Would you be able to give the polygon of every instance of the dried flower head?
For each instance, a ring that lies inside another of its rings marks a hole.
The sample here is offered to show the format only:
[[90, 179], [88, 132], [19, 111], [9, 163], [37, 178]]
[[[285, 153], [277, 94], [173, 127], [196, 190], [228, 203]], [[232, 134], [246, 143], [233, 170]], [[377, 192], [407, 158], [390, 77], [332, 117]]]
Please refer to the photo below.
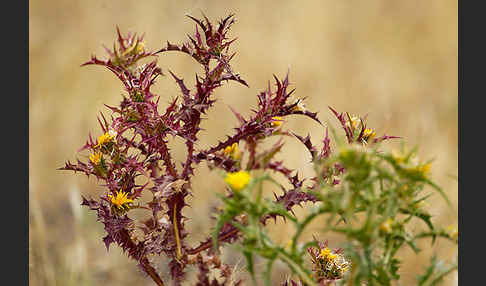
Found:
[[232, 189], [238, 191], [246, 187], [250, 181], [251, 177], [249, 173], [245, 171], [240, 171], [236, 172], [228, 173], [225, 179], [225, 182], [229, 184]]

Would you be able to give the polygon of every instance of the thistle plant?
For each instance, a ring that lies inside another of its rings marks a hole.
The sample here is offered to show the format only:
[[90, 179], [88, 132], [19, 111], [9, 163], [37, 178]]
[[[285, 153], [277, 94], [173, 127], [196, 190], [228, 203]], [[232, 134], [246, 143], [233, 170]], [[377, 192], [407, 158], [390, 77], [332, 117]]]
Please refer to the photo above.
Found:
[[[434, 225], [422, 202], [429, 197], [428, 190], [435, 190], [448, 201], [442, 190], [429, 179], [430, 162], [419, 162], [414, 151], [388, 152], [380, 149], [381, 142], [399, 137], [382, 134], [367, 125], [366, 118], [329, 108], [343, 132], [331, 127], [325, 127], [316, 114], [305, 107], [304, 98], [295, 97], [287, 74], [282, 80], [274, 75], [274, 86], [269, 82], [267, 87], [257, 95], [257, 106], [248, 118], [231, 108], [238, 121], [233, 134], [205, 149], [199, 149], [201, 121], [216, 101], [214, 90], [229, 82], [247, 85], [240, 75], [234, 71], [230, 63], [235, 54], [229, 51], [234, 39], [229, 38], [229, 29], [235, 21], [232, 14], [215, 24], [207, 20], [187, 16], [196, 23], [194, 32], [186, 43], [178, 45], [168, 42], [159, 50], [150, 50], [141, 36], [129, 34], [125, 36], [117, 29], [117, 39], [111, 50], [106, 47], [107, 59], [95, 57], [82, 65], [100, 65], [111, 71], [123, 84], [124, 94], [119, 106], [106, 106], [112, 113], [109, 121], [102, 112], [98, 118], [100, 129], [98, 137], [89, 137], [80, 152], [87, 151], [86, 160], [67, 161], [63, 169], [95, 176], [105, 189], [97, 198], [82, 198], [82, 204], [97, 213], [98, 220], [103, 223], [106, 235], [103, 239], [107, 249], [114, 243], [122, 248], [158, 286], [186, 284], [187, 265], [195, 265], [199, 271], [195, 285], [240, 285], [245, 282], [231, 280], [231, 267], [221, 261], [220, 248], [234, 245], [246, 259], [248, 270], [256, 283], [255, 256], [267, 264], [262, 274], [266, 284], [319, 285], [363, 285], [390, 285], [399, 279], [400, 258], [397, 253], [403, 247], [408, 246], [418, 253], [417, 239], [430, 238], [433, 244], [438, 236], [457, 244], [457, 230], [444, 229]], [[184, 211], [189, 196], [197, 197], [199, 190], [192, 185], [195, 168], [201, 167], [203, 162], [214, 172], [222, 173], [227, 187], [225, 195], [219, 195], [221, 207], [214, 210], [215, 224], [205, 240], [193, 246], [188, 243], [191, 233], [186, 229]], [[196, 75], [192, 89], [172, 71], [163, 72], [157, 64], [157, 55], [170, 52], [179, 52], [189, 56], [202, 66], [204, 73]], [[286, 137], [300, 141], [309, 152], [310, 162], [314, 167], [314, 177], [304, 178], [274, 156], [281, 151]], [[299, 130], [289, 130], [285, 120], [292, 115], [305, 116], [323, 127], [326, 135], [319, 146], [314, 144], [309, 136], [299, 135]], [[150, 90], [158, 77], [169, 73], [179, 87], [180, 95], [170, 100], [162, 112], [160, 98]], [[267, 229], [267, 224], [279, 218], [293, 225], [295, 232], [288, 234], [288, 245], [282, 245], [272, 240]], [[447, 269], [439, 268], [435, 258], [425, 274], [418, 277], [418, 285], [434, 285], [458, 266], [451, 264]], [[294, 276], [293, 280], [271, 281], [272, 268], [276, 261], [283, 262]], [[187, 150], [186, 160], [177, 163], [168, 145], [177, 138], [182, 139]], [[310, 223], [317, 220], [321, 221], [322, 228], [309, 242], [302, 235]], [[170, 275], [164, 278], [154, 267], [157, 257], [168, 260]], [[325, 237], [330, 233], [342, 234], [341, 245], [329, 245]], [[406, 228], [416, 220], [422, 220], [426, 228], [418, 231]], [[264, 182], [275, 186], [282, 193], [269, 197]], [[305, 215], [295, 216], [294, 207], [304, 205], [310, 209]], [[268, 149], [261, 146], [269, 137], [279, 137], [278, 141]], [[130, 214], [135, 209], [146, 211], [146, 217], [140, 220]], [[214, 278], [209, 274], [217, 268], [221, 277]], [[151, 198], [146, 203], [140, 199], [145, 193]], [[148, 63], [141, 63], [141, 59], [149, 59]], [[275, 174], [279, 174], [283, 180], [277, 180]]]

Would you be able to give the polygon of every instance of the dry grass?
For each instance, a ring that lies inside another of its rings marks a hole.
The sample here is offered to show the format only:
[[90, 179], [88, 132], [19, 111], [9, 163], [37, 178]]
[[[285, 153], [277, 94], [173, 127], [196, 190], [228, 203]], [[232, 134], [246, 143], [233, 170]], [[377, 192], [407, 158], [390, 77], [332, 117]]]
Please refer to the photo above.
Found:
[[[92, 53], [103, 54], [102, 44], [111, 45], [117, 24], [122, 30], [145, 32], [147, 45], [155, 49], [162, 46], [165, 41], [180, 42], [195, 27], [183, 14], [188, 13], [199, 16], [201, 10], [213, 20], [234, 11], [238, 21], [231, 32], [239, 38], [233, 49], [239, 51], [232, 64], [251, 85], [249, 89], [231, 83], [215, 93], [219, 101], [202, 126], [207, 129], [200, 147], [207, 146], [229, 132], [236, 121], [229, 112], [228, 105], [240, 107], [245, 115], [256, 102], [256, 94], [266, 86], [273, 72], [282, 77], [290, 66], [291, 78], [298, 95], [308, 97], [308, 107], [320, 111], [320, 118], [333, 124], [337, 123], [326, 109], [328, 105], [357, 114], [369, 113], [369, 124], [389, 134], [403, 136], [409, 146], [419, 145], [421, 156], [434, 159], [432, 176], [448, 193], [456, 207], [450, 211], [439, 198], [433, 198], [430, 209], [438, 223], [449, 224], [457, 221], [457, 130], [457, 1], [421, 0], [398, 1], [382, 0], [358, 1], [163, 1], [111, 1], [101, 0], [67, 1], [30, 0], [29, 92], [30, 123], [30, 284], [34, 286], [51, 285], [153, 285], [116, 247], [108, 255], [100, 238], [103, 233], [102, 225], [95, 221], [95, 215], [80, 207], [77, 200], [79, 193], [88, 194], [101, 191], [95, 180], [54, 170], [66, 160], [78, 156], [75, 152], [84, 142], [89, 130], [96, 136], [99, 132], [96, 116], [104, 104], [118, 104], [122, 86], [109, 72], [97, 67], [79, 67]], [[216, 202], [213, 193], [222, 191], [220, 178], [201, 169], [196, 175], [197, 198], [186, 212], [191, 219], [190, 228], [202, 234], [209, 232], [206, 214]], [[402, 270], [405, 285], [413, 285], [415, 273], [421, 271], [432, 251], [439, 251], [441, 258], [455, 257], [456, 248], [445, 242], [417, 257], [406, 250], [402, 255], [406, 262]], [[159, 58], [159, 64], [190, 80], [199, 68], [188, 57], [168, 53]], [[305, 149], [295, 140], [288, 140], [285, 150], [291, 166], [309, 176], [308, 156]], [[292, 118], [286, 123], [304, 135], [309, 131], [314, 138], [322, 138], [323, 130], [316, 123], [300, 118]], [[177, 94], [177, 87], [169, 77], [158, 80], [156, 91], [165, 100]], [[457, 280], [452, 274], [443, 285], [457, 285]], [[274, 277], [283, 280], [286, 274], [278, 272]], [[389, 147], [398, 148], [399, 143], [389, 143]], [[175, 148], [182, 158], [183, 149]], [[164, 271], [165, 267], [162, 260], [160, 270]], [[230, 257], [236, 264], [238, 257]]]

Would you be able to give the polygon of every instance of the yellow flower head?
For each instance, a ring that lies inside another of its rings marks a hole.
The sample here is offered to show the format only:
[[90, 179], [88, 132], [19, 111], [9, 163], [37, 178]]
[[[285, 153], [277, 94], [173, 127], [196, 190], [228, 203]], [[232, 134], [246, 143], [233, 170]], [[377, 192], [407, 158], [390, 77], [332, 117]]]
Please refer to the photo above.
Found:
[[145, 44], [142, 40], [140, 43], [139, 41], [136, 47], [136, 52], [138, 53], [142, 53], [144, 50]]
[[284, 249], [289, 250], [290, 250], [293, 245], [293, 242], [290, 238], [285, 244], [285, 245]]
[[390, 234], [392, 231], [392, 226], [393, 220], [390, 218], [387, 219], [387, 220], [383, 222], [380, 226], [380, 230], [384, 232], [385, 233]]
[[422, 209], [430, 206], [430, 204], [424, 200], [422, 200], [418, 202], [416, 206], [418, 206], [416, 207]]
[[417, 166], [407, 168], [406, 170], [411, 174], [415, 176], [423, 177], [424, 178], [428, 176], [430, 172], [431, 165], [430, 161], [429, 163], [421, 164], [415, 165]]
[[92, 164], [96, 165], [100, 164], [100, 163], [102, 159], [102, 153], [98, 151], [94, 153], [90, 153], [89, 158], [92, 163]]
[[391, 155], [394, 160], [399, 164], [404, 162], [405, 160], [405, 155], [401, 152], [397, 150], [392, 150]]
[[336, 260], [337, 256], [337, 254], [332, 254], [332, 253], [328, 255], [327, 258], [329, 261], [333, 261]]
[[277, 116], [273, 116], [275, 117], [272, 117], [273, 122], [272, 120], [271, 125], [273, 127], [277, 127], [281, 126], [281, 125], [283, 122], [283, 117]]
[[373, 129], [370, 128], [366, 128], [363, 133], [363, 134], [362, 138], [367, 142], [373, 139], [376, 135], [376, 134]]
[[110, 129], [109, 131], [102, 135], [98, 137], [98, 144], [94, 147], [96, 148], [101, 146], [106, 143], [111, 142], [112, 142], [115, 137], [116, 137], [117, 133], [116, 131]]
[[234, 159], [237, 160], [241, 157], [241, 153], [238, 147], [238, 143], [234, 143], [230, 146], [228, 146], [224, 149], [224, 153], [226, 156], [230, 156]]
[[451, 238], [456, 241], [458, 240], [458, 230], [457, 226], [453, 225], [451, 225], [447, 227], [448, 233]]
[[129, 194], [120, 190], [116, 194], [116, 196], [113, 196], [110, 192], [108, 195], [112, 204], [112, 205], [121, 210], [130, 208], [129, 207], [129, 203], [133, 202], [134, 201], [126, 196]]
[[246, 187], [250, 181], [251, 177], [249, 173], [245, 171], [237, 171], [239, 172], [228, 173], [225, 179], [225, 182], [230, 185], [230, 187], [234, 190], [238, 191]]
[[426, 175], [430, 172], [431, 163], [425, 163], [427, 164], [423, 164], [417, 167], [417, 171], [418, 171], [423, 174]]
[[323, 249], [321, 249], [319, 256], [319, 258], [325, 258], [329, 255], [331, 254], [331, 250], [327, 247]]

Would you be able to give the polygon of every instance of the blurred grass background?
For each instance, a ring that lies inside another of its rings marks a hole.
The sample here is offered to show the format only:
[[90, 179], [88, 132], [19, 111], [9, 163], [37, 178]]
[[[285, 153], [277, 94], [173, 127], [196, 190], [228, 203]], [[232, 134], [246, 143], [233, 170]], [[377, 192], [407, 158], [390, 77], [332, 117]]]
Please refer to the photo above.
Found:
[[[122, 86], [110, 72], [99, 67], [79, 67], [93, 54], [104, 56], [102, 45], [112, 46], [117, 24], [123, 32], [144, 32], [147, 48], [158, 49], [168, 40], [177, 44], [186, 40], [186, 34], [194, 32], [194, 23], [185, 17], [186, 13], [199, 17], [202, 10], [210, 19], [217, 20], [231, 12], [236, 14], [237, 21], [230, 35], [239, 37], [232, 50], [238, 52], [232, 66], [249, 83], [250, 89], [230, 82], [214, 94], [219, 100], [203, 125], [207, 131], [202, 134], [201, 148], [211, 145], [227, 133], [231, 133], [236, 120], [229, 110], [228, 105], [240, 108], [245, 116], [256, 103], [256, 94], [265, 88], [273, 73], [282, 78], [290, 67], [290, 79], [298, 97], [307, 97], [307, 107], [312, 111], [320, 110], [320, 120], [338, 125], [326, 106], [356, 114], [369, 114], [369, 125], [384, 133], [402, 136], [409, 147], [420, 145], [419, 153], [423, 159], [434, 159], [431, 178], [446, 190], [454, 205], [452, 210], [437, 196], [432, 197], [429, 209], [437, 223], [447, 225], [457, 223], [457, 175], [458, 171], [457, 78], [457, 0], [406, 1], [379, 0], [357, 1], [345, 0], [281, 1], [125, 1], [88, 0], [82, 1], [30, 0], [29, 92], [30, 136], [29, 164], [30, 250], [29, 265], [30, 285], [152, 285], [152, 281], [140, 272], [135, 265], [114, 246], [108, 254], [101, 239], [105, 232], [94, 214], [79, 206], [81, 195], [97, 194], [102, 190], [95, 179], [56, 170], [66, 161], [85, 156], [75, 152], [85, 141], [89, 131], [96, 137], [100, 132], [96, 117], [99, 111], [109, 114], [102, 104], [117, 105], [121, 98]], [[209, 212], [218, 203], [213, 193], [222, 191], [222, 179], [201, 167], [194, 179], [198, 199], [190, 201], [193, 207], [184, 211], [190, 219], [188, 226], [201, 240], [210, 230]], [[414, 285], [415, 275], [422, 272], [433, 252], [445, 259], [454, 259], [457, 247], [446, 241], [429, 248], [430, 241], [423, 241], [424, 252], [418, 256], [407, 249], [401, 253], [404, 262], [401, 272], [404, 285]], [[184, 77], [189, 85], [200, 68], [189, 57], [175, 53], [159, 56], [159, 65]], [[309, 156], [303, 145], [288, 137], [282, 158], [304, 175], [310, 176]], [[314, 122], [300, 117], [288, 118], [286, 125], [304, 136], [309, 132], [315, 142], [323, 138], [324, 130]], [[170, 77], [161, 77], [154, 88], [164, 105], [179, 89]], [[286, 277], [286, 268], [275, 269], [275, 286]], [[277, 239], [285, 237], [286, 226], [281, 224], [269, 228], [279, 231]], [[457, 285], [457, 274], [448, 276], [443, 285]], [[184, 150], [175, 143], [173, 147], [179, 159], [184, 157]], [[386, 148], [400, 148], [397, 141], [386, 144]], [[165, 266], [162, 258], [158, 269], [164, 274]], [[238, 257], [228, 256], [232, 263], [238, 262]]]

